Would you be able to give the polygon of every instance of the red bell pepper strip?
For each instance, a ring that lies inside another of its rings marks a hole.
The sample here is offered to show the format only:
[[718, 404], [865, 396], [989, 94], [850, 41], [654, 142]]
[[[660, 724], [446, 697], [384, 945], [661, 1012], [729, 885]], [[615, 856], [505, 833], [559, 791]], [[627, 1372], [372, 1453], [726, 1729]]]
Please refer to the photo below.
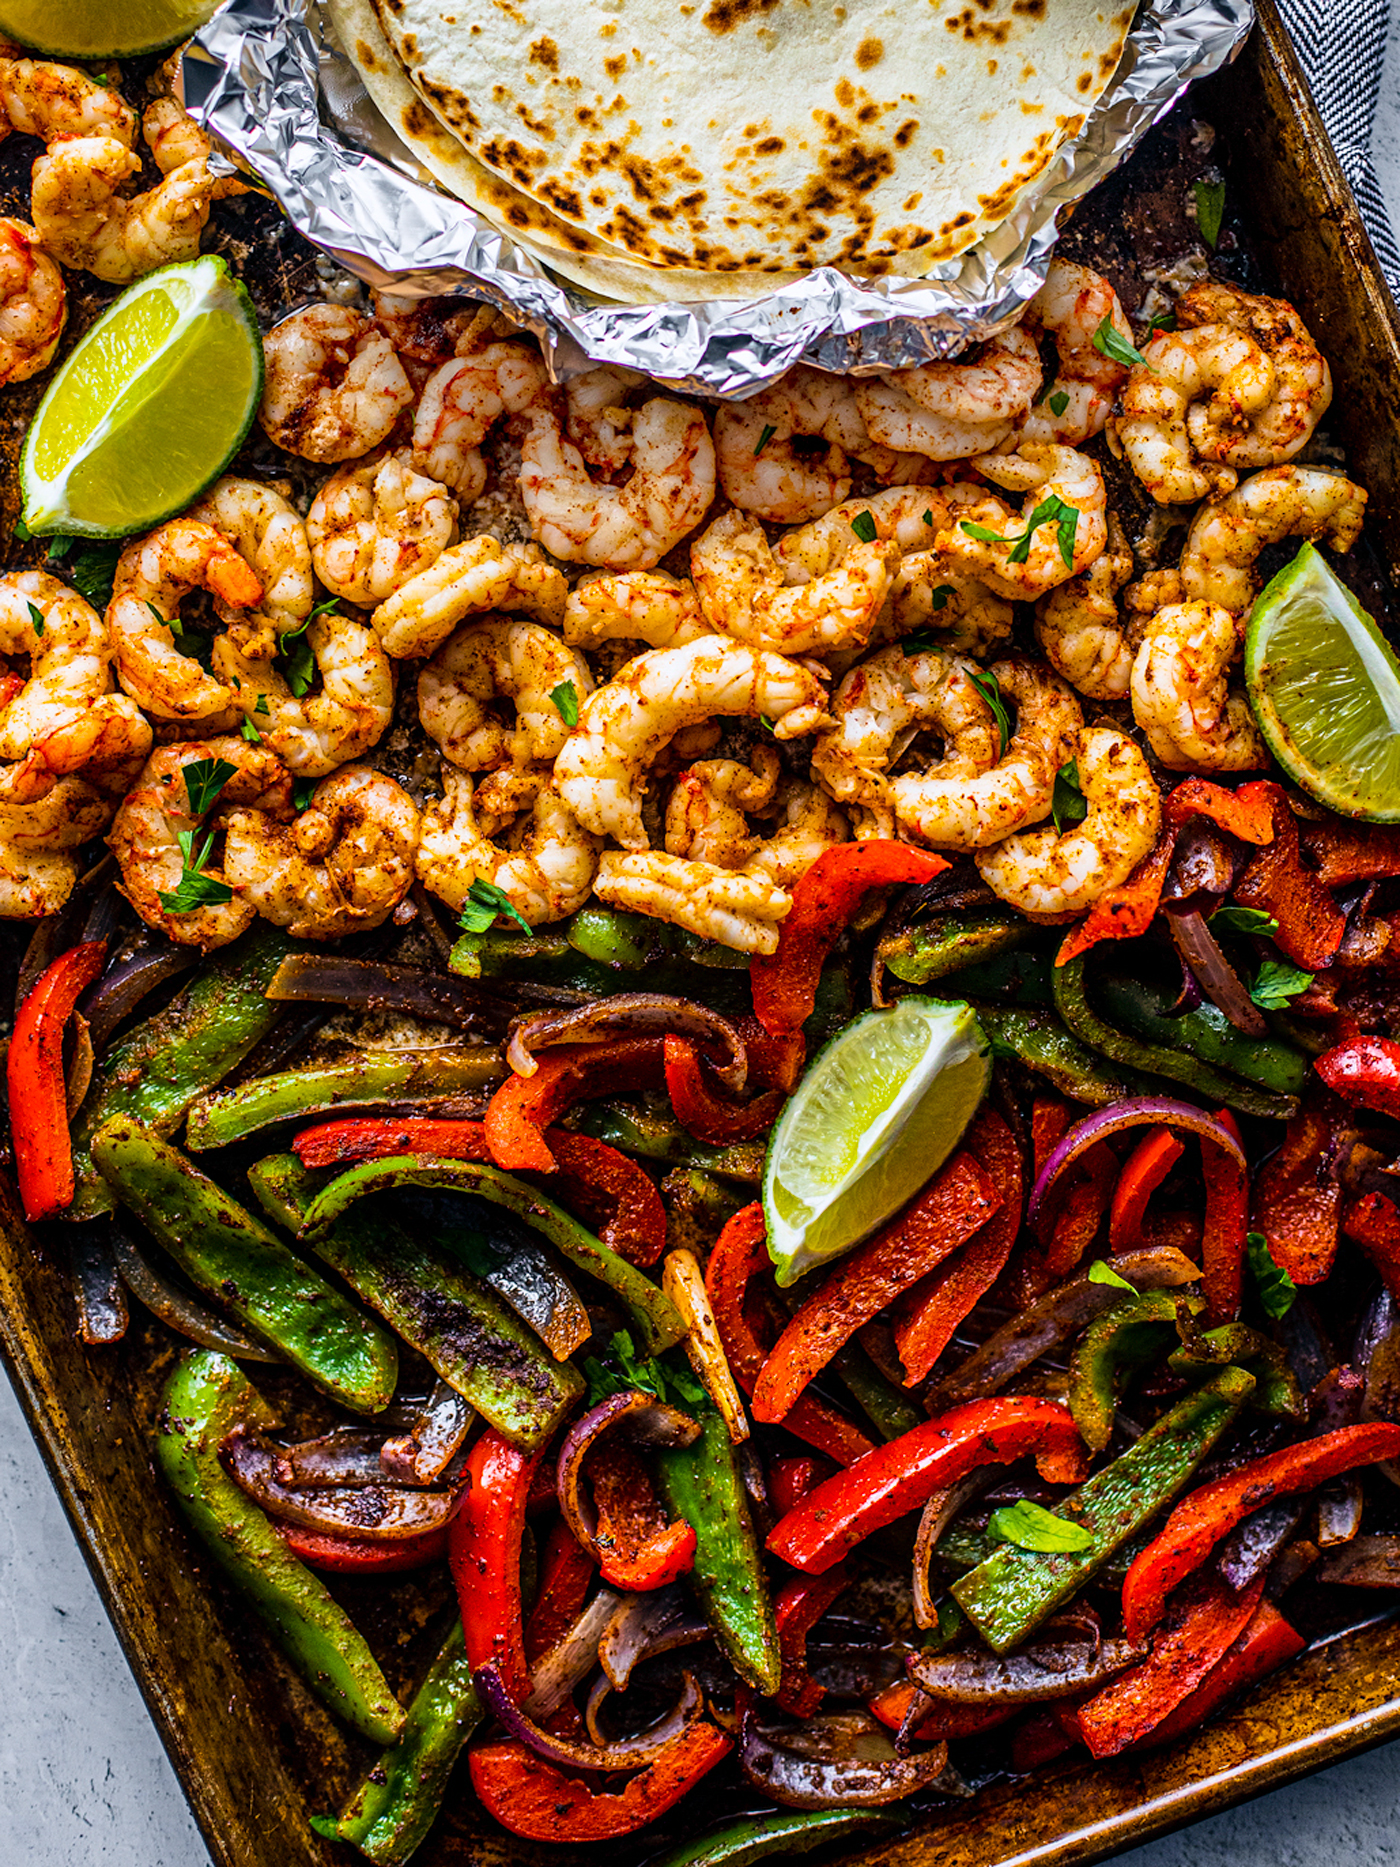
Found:
[[1002, 1200], [996, 1212], [955, 1256], [898, 1301], [894, 1313], [894, 1340], [905, 1374], [904, 1385], [913, 1386], [925, 1379], [953, 1336], [954, 1331], [1002, 1274], [1021, 1225], [1025, 1171], [1021, 1151], [1006, 1121], [990, 1107], [982, 1107], [964, 1137], [964, 1148], [987, 1174]]
[[783, 1421], [799, 1394], [853, 1336], [921, 1276], [926, 1275], [983, 1226], [1002, 1203], [990, 1177], [966, 1151], [956, 1152], [908, 1209], [866, 1243], [838, 1263], [818, 1290], [801, 1305], [767, 1358], [753, 1390], [752, 1409], [755, 1419], [768, 1422]]
[[1012, 1769], [1018, 1774], [1028, 1774], [1056, 1760], [1074, 1748], [1079, 1741], [1077, 1733], [1072, 1735], [1051, 1708], [1032, 1713], [1012, 1736], [1010, 1753]]
[[385, 1573], [406, 1570], [446, 1561], [448, 1552], [448, 1526], [443, 1525], [414, 1536], [388, 1541], [368, 1541], [334, 1536], [277, 1520], [270, 1520], [294, 1556], [315, 1569], [335, 1573]]
[[[1021, 1709], [1019, 1705], [967, 1705], [947, 1703], [934, 1705], [911, 1733], [919, 1741], [951, 1741], [980, 1734], [1007, 1722]], [[868, 1709], [886, 1727], [899, 1732], [919, 1690], [909, 1681], [899, 1679], [868, 1700]]]
[[1109, 1211], [1109, 1250], [1115, 1254], [1140, 1242], [1143, 1222], [1150, 1199], [1185, 1151], [1168, 1127], [1160, 1126], [1150, 1130], [1137, 1144], [1119, 1174]]
[[494, 1093], [485, 1117], [485, 1137], [492, 1160], [503, 1169], [553, 1172], [556, 1160], [543, 1132], [580, 1100], [662, 1085], [663, 1077], [663, 1040], [659, 1037], [631, 1037], [595, 1044], [564, 1045], [541, 1054], [534, 1076], [511, 1075]]
[[809, 1634], [847, 1585], [849, 1576], [841, 1565], [818, 1577], [799, 1575], [786, 1580], [775, 1598], [774, 1611], [782, 1663], [781, 1683], [775, 1698], [780, 1706], [795, 1716], [810, 1717], [826, 1695], [826, 1688], [810, 1676], [807, 1665], [807, 1642]]
[[606, 1442], [591, 1453], [586, 1464], [599, 1521], [596, 1538], [601, 1576], [608, 1585], [626, 1592], [645, 1592], [666, 1586], [693, 1567], [697, 1541], [695, 1529], [683, 1520], [670, 1521], [659, 1502], [644, 1462], [630, 1447]]
[[1314, 1098], [1309, 1098], [1287, 1125], [1283, 1145], [1256, 1173], [1251, 1202], [1253, 1228], [1266, 1236], [1274, 1262], [1300, 1286], [1322, 1282], [1331, 1270], [1338, 1246], [1342, 1191], [1332, 1172], [1332, 1142], [1337, 1119]]
[[745, 1045], [751, 1082], [763, 1088], [777, 1088], [789, 1095], [796, 1085], [806, 1057], [806, 1041], [800, 1029], [775, 1035], [767, 1032], [754, 1015], [743, 1014], [729, 1019]]
[[1258, 780], [1247, 782], [1234, 791], [1198, 776], [1180, 782], [1165, 800], [1165, 817], [1174, 828], [1182, 827], [1195, 815], [1205, 815], [1220, 828], [1246, 842], [1260, 846], [1268, 844], [1276, 833], [1275, 798], [1282, 795], [1273, 784]]
[[805, 1454], [775, 1457], [769, 1462], [767, 1473], [769, 1498], [775, 1511], [781, 1516], [793, 1509], [819, 1484], [832, 1474], [831, 1461]]
[[[599, 1139], [552, 1127], [544, 1137], [555, 1159], [563, 1196], [597, 1232], [602, 1242], [636, 1266], [647, 1267], [661, 1257], [666, 1245], [666, 1211], [654, 1183], [637, 1162]], [[292, 1146], [305, 1167], [316, 1168], [413, 1153], [439, 1158], [490, 1162], [484, 1122], [416, 1117], [351, 1119], [322, 1124], [300, 1131]]]
[[665, 1813], [723, 1759], [732, 1746], [733, 1738], [703, 1719], [681, 1734], [645, 1769], [613, 1793], [593, 1789], [587, 1781], [565, 1775], [517, 1741], [490, 1743], [468, 1753], [474, 1791], [488, 1814], [510, 1831], [526, 1839], [555, 1844], [584, 1845], [631, 1834]]
[[984, 1464], [1005, 1463], [1031, 1453], [1048, 1481], [1063, 1480], [1071, 1469], [1079, 1470], [1083, 1447], [1070, 1413], [1055, 1401], [1014, 1397], [973, 1401], [957, 1407], [876, 1449], [852, 1468], [834, 1475], [777, 1524], [766, 1545], [775, 1556], [812, 1575], [826, 1572], [867, 1536], [922, 1506], [931, 1494]]
[[1269, 913], [1279, 925], [1273, 937], [1280, 950], [1299, 967], [1315, 972], [1327, 966], [1335, 955], [1346, 930], [1346, 918], [1313, 871], [1304, 866], [1301, 855], [1298, 823], [1280, 786], [1268, 785], [1274, 830], [1273, 839], [1258, 850], [1232, 888], [1231, 899], [1236, 905]]
[[1038, 1097], [1033, 1098], [1031, 1122], [1033, 1174], [1037, 1179], [1055, 1147], [1068, 1129], [1071, 1116], [1070, 1105], [1057, 1097]]
[[474, 1670], [494, 1660], [512, 1697], [519, 1704], [528, 1693], [530, 1681], [524, 1646], [520, 1567], [522, 1539], [531, 1481], [540, 1454], [528, 1455], [510, 1444], [493, 1428], [488, 1428], [470, 1451], [466, 1466], [469, 1491], [449, 1530], [449, 1560], [460, 1603], [467, 1656]]
[[1081, 1158], [1078, 1175], [1071, 1180], [1057, 1210], [1052, 1208], [1048, 1220], [1050, 1232], [1043, 1263], [1043, 1288], [1059, 1281], [1076, 1268], [1097, 1237], [1104, 1218], [1111, 1205], [1114, 1188], [1119, 1176], [1119, 1160], [1106, 1143], [1099, 1143]]
[[1132, 1564], [1123, 1586], [1124, 1629], [1130, 1639], [1141, 1639], [1156, 1623], [1172, 1590], [1202, 1565], [1218, 1542], [1244, 1517], [1277, 1497], [1308, 1490], [1360, 1466], [1400, 1455], [1400, 1424], [1369, 1423], [1344, 1427], [1256, 1459], [1189, 1494], [1176, 1505], [1162, 1530]]
[[664, 1068], [666, 1085], [676, 1118], [689, 1133], [705, 1144], [719, 1146], [756, 1138], [767, 1133], [775, 1121], [785, 1099], [782, 1090], [770, 1090], [742, 1104], [729, 1101], [717, 1093], [705, 1079], [699, 1049], [693, 1041], [670, 1033], [664, 1039]]
[[1229, 1110], [1212, 1111], [1237, 1144], [1233, 1151], [1203, 1135], [1200, 1140], [1202, 1173], [1205, 1185], [1205, 1206], [1202, 1224], [1202, 1285], [1211, 1324], [1221, 1324], [1238, 1316], [1242, 1298], [1248, 1227], [1249, 1179], [1238, 1122]]
[[1344, 1215], [1343, 1230], [1362, 1247], [1379, 1271], [1392, 1296], [1400, 1301], [1400, 1206], [1381, 1193], [1370, 1193], [1353, 1202]]
[[1349, 1102], [1400, 1120], [1400, 1042], [1380, 1036], [1360, 1036], [1339, 1045], [1317, 1058], [1314, 1067], [1326, 1086]]
[[[538, 1585], [534, 1602], [523, 1629], [524, 1654], [530, 1667], [561, 1640], [582, 1609], [595, 1566], [591, 1554], [577, 1542], [566, 1520], [559, 1516], [551, 1527], [539, 1566]], [[550, 1469], [549, 1460], [540, 1469]]]
[[1197, 1577], [1169, 1621], [1158, 1633], [1148, 1656], [1078, 1708], [1076, 1724], [1093, 1757], [1110, 1757], [1151, 1735], [1205, 1679], [1248, 1626], [1261, 1600], [1265, 1577], [1261, 1572], [1247, 1589], [1237, 1594], [1218, 1576]]
[[1154, 1746], [1194, 1732], [1226, 1699], [1233, 1697], [1300, 1652], [1308, 1644], [1267, 1599], [1262, 1599], [1241, 1635], [1201, 1681], [1151, 1733], [1149, 1741]]
[[944, 858], [888, 838], [837, 845], [823, 852], [792, 890], [792, 908], [781, 925], [776, 952], [753, 959], [750, 975], [755, 1013], [764, 1028], [775, 1035], [799, 1030], [814, 1008], [823, 962], [871, 889], [894, 884], [929, 882], [949, 866]]
[[1300, 825], [1300, 836], [1303, 848], [1315, 861], [1318, 881], [1326, 888], [1345, 886], [1361, 880], [1388, 878], [1400, 874], [1400, 830], [1330, 819], [1325, 822], [1305, 822]]
[[73, 1202], [74, 1174], [67, 1110], [63, 1055], [64, 1034], [81, 994], [101, 975], [107, 944], [99, 940], [73, 946], [53, 960], [33, 986], [17, 1013], [7, 1059], [7, 1082], [10, 1122], [18, 1183], [25, 1216], [32, 1221], [51, 1218]]
[[[744, 1393], [750, 1397], [767, 1356], [744, 1309], [745, 1291], [754, 1274], [768, 1265], [762, 1207], [757, 1202], [736, 1213], [726, 1225], [712, 1251], [705, 1275], [706, 1289], [730, 1368]], [[788, 1431], [846, 1467], [875, 1449], [873, 1441], [859, 1428], [814, 1396], [802, 1395], [783, 1422]]]

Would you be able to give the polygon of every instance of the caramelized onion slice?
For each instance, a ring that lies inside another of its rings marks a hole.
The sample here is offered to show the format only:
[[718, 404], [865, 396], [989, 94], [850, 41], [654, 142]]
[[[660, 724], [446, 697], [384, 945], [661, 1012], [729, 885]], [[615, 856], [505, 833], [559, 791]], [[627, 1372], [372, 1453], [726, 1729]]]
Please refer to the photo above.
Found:
[[750, 1708], [742, 1720], [738, 1763], [747, 1782], [781, 1805], [802, 1809], [880, 1806], [939, 1785], [947, 1766], [947, 1746], [943, 1742], [916, 1756], [898, 1757], [889, 1736], [873, 1720], [851, 1716], [809, 1720], [805, 1726], [776, 1731], [760, 1728]]
[[513, 1021], [505, 1060], [516, 1074], [527, 1077], [537, 1072], [536, 1051], [559, 1044], [590, 1043], [641, 1033], [670, 1033], [718, 1041], [728, 1054], [728, 1062], [716, 1068], [716, 1075], [733, 1096], [741, 1096], [747, 1084], [747, 1055], [743, 1038], [730, 1021], [701, 1003], [667, 994], [637, 992], [618, 994], [569, 1011], [541, 1011]]
[[1002, 1656], [979, 1650], [912, 1654], [908, 1671], [922, 1692], [939, 1701], [976, 1706], [1049, 1701], [1096, 1689], [1145, 1653], [1145, 1647], [1123, 1639], [1107, 1639], [1098, 1644], [1081, 1640], [1046, 1641], [1031, 1649]]
[[582, 1480], [582, 1466], [587, 1455], [605, 1433], [622, 1426], [633, 1443], [658, 1446], [690, 1446], [699, 1435], [700, 1427], [687, 1415], [641, 1391], [631, 1390], [604, 1400], [584, 1414], [569, 1431], [559, 1452], [557, 1485], [561, 1509], [577, 1541], [598, 1559], [596, 1512]]
[[235, 1431], [220, 1448], [221, 1459], [233, 1480], [270, 1515], [331, 1535], [365, 1540], [386, 1541], [417, 1535], [449, 1523], [466, 1495], [464, 1490], [426, 1490], [389, 1484], [295, 1488], [285, 1486], [277, 1477], [278, 1452], [248, 1431]]
[[540, 1728], [512, 1699], [494, 1660], [476, 1670], [472, 1680], [486, 1708], [512, 1736], [549, 1763], [565, 1768], [607, 1772], [640, 1770], [648, 1765], [703, 1715], [704, 1698], [691, 1674], [685, 1674], [680, 1699], [667, 1715], [640, 1734], [599, 1746], [572, 1741]]

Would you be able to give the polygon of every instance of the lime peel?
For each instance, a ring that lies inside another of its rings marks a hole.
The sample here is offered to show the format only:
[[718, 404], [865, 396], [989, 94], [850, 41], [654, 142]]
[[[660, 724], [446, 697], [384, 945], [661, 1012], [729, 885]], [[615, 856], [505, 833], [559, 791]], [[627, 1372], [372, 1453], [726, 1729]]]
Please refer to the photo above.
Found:
[[220, 0], [0, 0], [0, 33], [49, 56], [86, 60], [133, 56], [160, 50], [184, 40], [215, 13]]

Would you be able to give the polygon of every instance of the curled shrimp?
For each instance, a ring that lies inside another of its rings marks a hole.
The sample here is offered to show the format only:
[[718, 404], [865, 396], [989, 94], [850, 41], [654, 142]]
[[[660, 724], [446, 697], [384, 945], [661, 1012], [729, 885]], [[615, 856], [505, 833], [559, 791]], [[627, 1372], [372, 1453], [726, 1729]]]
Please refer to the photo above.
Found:
[[[248, 743], [238, 735], [221, 735], [204, 740], [157, 747], [118, 810], [108, 839], [121, 873], [120, 888], [145, 923], [176, 942], [209, 950], [229, 943], [253, 924], [257, 912], [224, 866], [207, 858], [230, 806], [247, 806], [282, 816], [289, 815], [291, 786], [286, 770], [265, 746]], [[196, 813], [185, 775], [186, 766], [221, 761], [231, 772], [209, 811]], [[183, 911], [169, 907], [162, 897], [176, 895], [184, 877], [197, 866], [217, 898]]]
[[1147, 625], [1131, 671], [1133, 715], [1159, 762], [1170, 769], [1208, 772], [1255, 770], [1265, 767], [1269, 759], [1244, 693], [1228, 693], [1228, 672], [1242, 645], [1242, 633], [1230, 611], [1202, 600], [1163, 607]]
[[1182, 594], [1189, 600], [1201, 599], [1241, 616], [1249, 608], [1260, 585], [1254, 563], [1266, 546], [1291, 536], [1323, 541], [1339, 553], [1349, 551], [1360, 534], [1367, 502], [1367, 491], [1345, 476], [1317, 469], [1283, 465], [1251, 475], [1231, 492], [1202, 507], [1194, 517], [1180, 563], [1179, 580]]
[[1038, 349], [1030, 334], [1017, 325], [981, 345], [975, 357], [942, 361], [898, 371], [856, 384], [855, 399], [872, 438], [889, 448], [935, 460], [960, 460], [991, 451], [1008, 439], [1030, 409], [1043, 377]]
[[[1032, 601], [1084, 569], [1102, 552], [1107, 541], [1106, 496], [1101, 471], [1091, 458], [1069, 447], [1028, 444], [1016, 454], [980, 457], [974, 464], [998, 485], [1026, 493], [1021, 514], [1013, 514], [1002, 500], [990, 499], [937, 537], [936, 546], [951, 567], [980, 580], [1002, 597]], [[996, 535], [991, 541], [975, 536], [968, 529], [973, 524]]]
[[576, 647], [595, 647], [610, 640], [638, 641], [655, 648], [679, 646], [712, 632], [703, 616], [693, 584], [658, 571], [639, 571], [616, 574], [600, 573], [584, 575], [568, 594], [562, 624], [565, 641]]
[[568, 436], [590, 467], [615, 476], [625, 468], [632, 456], [632, 411], [625, 405], [627, 395], [647, 382], [640, 373], [613, 365], [602, 365], [569, 379], [565, 386]]
[[68, 899], [78, 875], [80, 848], [105, 830], [113, 814], [113, 804], [89, 784], [74, 775], [61, 778], [37, 800], [19, 805], [0, 803], [0, 919], [40, 919], [58, 914]]
[[1102, 431], [1112, 410], [1115, 394], [1128, 378], [1128, 367], [1117, 361], [1095, 341], [1106, 322], [1130, 348], [1134, 340], [1131, 327], [1110, 282], [1087, 267], [1056, 257], [1051, 260], [1044, 285], [1026, 310], [1026, 325], [1051, 337], [1056, 345], [1057, 373], [1022, 419], [1015, 444], [1018, 448], [1025, 442], [1076, 446]]
[[14, 56], [12, 47], [0, 55], [0, 112], [5, 120], [1, 135], [10, 128], [48, 143], [64, 139], [106, 136], [129, 148], [135, 141], [137, 116], [114, 86], [103, 84], [71, 65]]
[[793, 778], [780, 779], [775, 796], [776, 818], [774, 826], [743, 866], [746, 874], [765, 878], [781, 889], [790, 890], [825, 850], [851, 839], [850, 816], [839, 808], [820, 784]]
[[1244, 420], [1217, 420], [1214, 405], [1192, 407], [1187, 418], [1192, 444], [1203, 458], [1221, 461], [1238, 470], [1268, 467], [1285, 463], [1307, 443], [1333, 398], [1329, 367], [1294, 308], [1282, 300], [1247, 293], [1220, 282], [1202, 282], [1185, 291], [1175, 307], [1179, 329], [1217, 326], [1249, 334], [1264, 350], [1275, 376], [1271, 399]]
[[715, 451], [703, 411], [689, 404], [655, 396], [636, 411], [632, 426], [632, 476], [619, 486], [594, 482], [582, 454], [563, 434], [554, 411], [544, 407], [532, 409], [522, 447], [520, 490], [533, 536], [558, 559], [614, 570], [651, 569], [702, 520], [715, 495]]
[[226, 827], [224, 858], [225, 877], [260, 916], [288, 929], [295, 938], [330, 939], [375, 927], [386, 920], [411, 887], [420, 830], [419, 809], [393, 779], [362, 766], [345, 765], [318, 784], [307, 807], [289, 823], [258, 807], [232, 811]]
[[372, 296], [375, 323], [388, 338], [400, 359], [420, 370], [437, 368], [471, 346], [473, 338], [482, 324], [494, 329], [499, 316], [491, 307], [463, 305], [461, 299], [448, 296], [412, 298], [375, 289]]
[[[819, 784], [784, 777], [775, 749], [760, 745], [751, 748], [748, 765], [736, 759], [701, 760], [679, 774], [667, 803], [664, 841], [667, 854], [767, 878], [775, 888], [789, 890], [824, 850], [849, 839], [849, 820]], [[774, 828], [754, 829], [749, 817], [765, 818], [777, 814]]]
[[107, 635], [99, 616], [82, 597], [52, 576], [34, 570], [0, 576], [0, 655], [30, 660], [28, 678], [18, 682], [0, 707], [0, 761], [11, 761], [0, 772], [0, 800], [9, 806], [35, 803], [65, 775], [83, 772], [98, 782], [122, 784], [139, 769], [151, 746], [151, 728], [128, 695], [114, 692]]
[[312, 561], [305, 521], [285, 493], [273, 486], [237, 476], [223, 476], [184, 516], [189, 520], [212, 526], [244, 560], [262, 586], [262, 594], [251, 607], [235, 605], [215, 590], [213, 606], [238, 653], [254, 659], [271, 659], [283, 634], [295, 633], [305, 625], [314, 605]]
[[1068, 756], [1075, 759], [1087, 811], [1084, 819], [1062, 835], [1051, 826], [1013, 834], [990, 849], [978, 851], [974, 859], [983, 879], [998, 897], [1029, 916], [1079, 914], [1124, 881], [1156, 844], [1162, 816], [1160, 792], [1142, 753], [1130, 739], [1112, 728], [1086, 727], [1071, 736]]
[[846, 498], [852, 484], [848, 457], [865, 458], [880, 454], [858, 409], [854, 387], [842, 378], [801, 365], [752, 397], [720, 406], [715, 419], [715, 445], [720, 483], [726, 497], [742, 511], [775, 524], [799, 524], [819, 517]]
[[27, 380], [51, 363], [66, 319], [66, 293], [61, 274], [51, 258], [39, 248], [37, 230], [21, 221], [0, 217], [0, 385]]
[[1087, 570], [1052, 589], [1037, 605], [1035, 626], [1037, 639], [1051, 665], [1084, 697], [1096, 700], [1119, 700], [1127, 693], [1134, 657], [1130, 631], [1120, 618], [1118, 596], [1133, 574], [1134, 560], [1124, 529], [1114, 514], [1108, 516], [1108, 544]]
[[776, 951], [780, 924], [791, 910], [792, 896], [766, 876], [733, 870], [648, 849], [621, 852], [607, 851], [600, 858], [593, 886], [594, 897], [608, 906], [665, 920], [734, 950], [767, 955]]
[[670, 740], [686, 727], [707, 724], [716, 716], [763, 717], [780, 740], [809, 732], [824, 721], [824, 691], [818, 678], [807, 668], [776, 653], [708, 635], [679, 647], [647, 651], [628, 662], [615, 678], [589, 696], [580, 709], [578, 725], [566, 741], [555, 765], [555, 781], [561, 794], [587, 830], [611, 837], [630, 850], [646, 850], [648, 839], [641, 815], [647, 770]]
[[547, 391], [547, 379], [538, 353], [517, 343], [494, 343], [475, 353], [456, 357], [436, 370], [425, 385], [416, 411], [413, 432], [413, 465], [418, 472], [454, 490], [463, 506], [474, 503], [486, 485], [486, 469], [479, 447], [494, 424], [508, 414], [520, 416], [541, 402]]
[[285, 451], [316, 462], [335, 463], [363, 456], [384, 442], [413, 396], [412, 386], [387, 337], [368, 319], [346, 307], [322, 303], [295, 312], [265, 335], [266, 380], [258, 417], [269, 438]]
[[182, 517], [127, 545], [118, 562], [106, 623], [122, 686], [148, 713], [166, 720], [197, 720], [226, 711], [234, 703], [234, 692], [176, 647], [172, 623], [179, 625], [181, 601], [196, 588], [204, 588], [234, 610], [251, 609], [262, 601], [263, 585], [239, 552], [210, 524]]
[[311, 560], [320, 581], [337, 596], [368, 609], [383, 601], [420, 571], [429, 568], [456, 538], [458, 504], [442, 484], [415, 471], [407, 449], [345, 465], [320, 486], [304, 522]]
[[300, 693], [274, 663], [242, 657], [228, 636], [219, 637], [213, 649], [213, 669], [226, 681], [248, 725], [290, 770], [304, 776], [323, 776], [377, 744], [393, 719], [394, 669], [372, 629], [344, 615], [329, 614], [312, 619], [304, 635], [321, 684], [313, 690], [299, 677]]
[[782, 653], [798, 654], [864, 646], [885, 604], [898, 551], [891, 545], [853, 541], [852, 549], [831, 569], [803, 585], [787, 585], [760, 524], [733, 508], [715, 520], [691, 547], [692, 580], [702, 613], [714, 632]]
[[424, 658], [434, 653], [463, 618], [494, 609], [523, 612], [554, 628], [562, 624], [568, 587], [561, 571], [546, 562], [537, 545], [504, 545], [484, 534], [447, 549], [431, 566], [413, 576], [375, 609], [370, 620], [388, 654], [395, 658]]
[[485, 820], [469, 774], [445, 765], [442, 775], [443, 796], [425, 809], [416, 861], [417, 878], [456, 912], [466, 903], [473, 881], [481, 879], [500, 889], [514, 909], [533, 926], [551, 923], [570, 916], [586, 903], [598, 863], [598, 840], [585, 831], [554, 790], [543, 784], [508, 845], [493, 839], [494, 816]]
[[1226, 458], [1232, 437], [1242, 436], [1275, 398], [1278, 377], [1267, 353], [1250, 333], [1217, 323], [1190, 329], [1154, 333], [1143, 350], [1143, 362], [1130, 372], [1115, 433], [1134, 474], [1158, 503], [1193, 503], [1213, 492], [1230, 490], [1239, 477]]

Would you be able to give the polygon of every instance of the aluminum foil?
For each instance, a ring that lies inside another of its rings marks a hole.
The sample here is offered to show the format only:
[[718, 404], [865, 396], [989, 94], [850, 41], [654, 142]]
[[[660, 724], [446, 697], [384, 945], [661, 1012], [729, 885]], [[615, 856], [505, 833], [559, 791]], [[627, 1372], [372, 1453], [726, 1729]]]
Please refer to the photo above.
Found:
[[1012, 323], [1043, 281], [1061, 213], [1107, 176], [1189, 84], [1232, 59], [1253, 24], [1253, 0], [1147, 0], [1127, 41], [1120, 67], [1078, 138], [1064, 145], [1008, 219], [970, 249], [922, 279], [859, 279], [826, 267], [759, 299], [642, 305], [602, 304], [556, 278], [530, 253], [464, 205], [424, 182], [414, 159], [371, 103], [317, 0], [229, 0], [186, 52], [185, 100], [228, 155], [262, 179], [299, 231], [369, 285], [414, 297], [456, 292], [489, 301], [539, 338], [552, 371], [562, 380], [599, 361], [624, 365], [696, 393], [732, 398], [749, 394], [801, 360], [838, 373], [870, 374], [952, 355]]

